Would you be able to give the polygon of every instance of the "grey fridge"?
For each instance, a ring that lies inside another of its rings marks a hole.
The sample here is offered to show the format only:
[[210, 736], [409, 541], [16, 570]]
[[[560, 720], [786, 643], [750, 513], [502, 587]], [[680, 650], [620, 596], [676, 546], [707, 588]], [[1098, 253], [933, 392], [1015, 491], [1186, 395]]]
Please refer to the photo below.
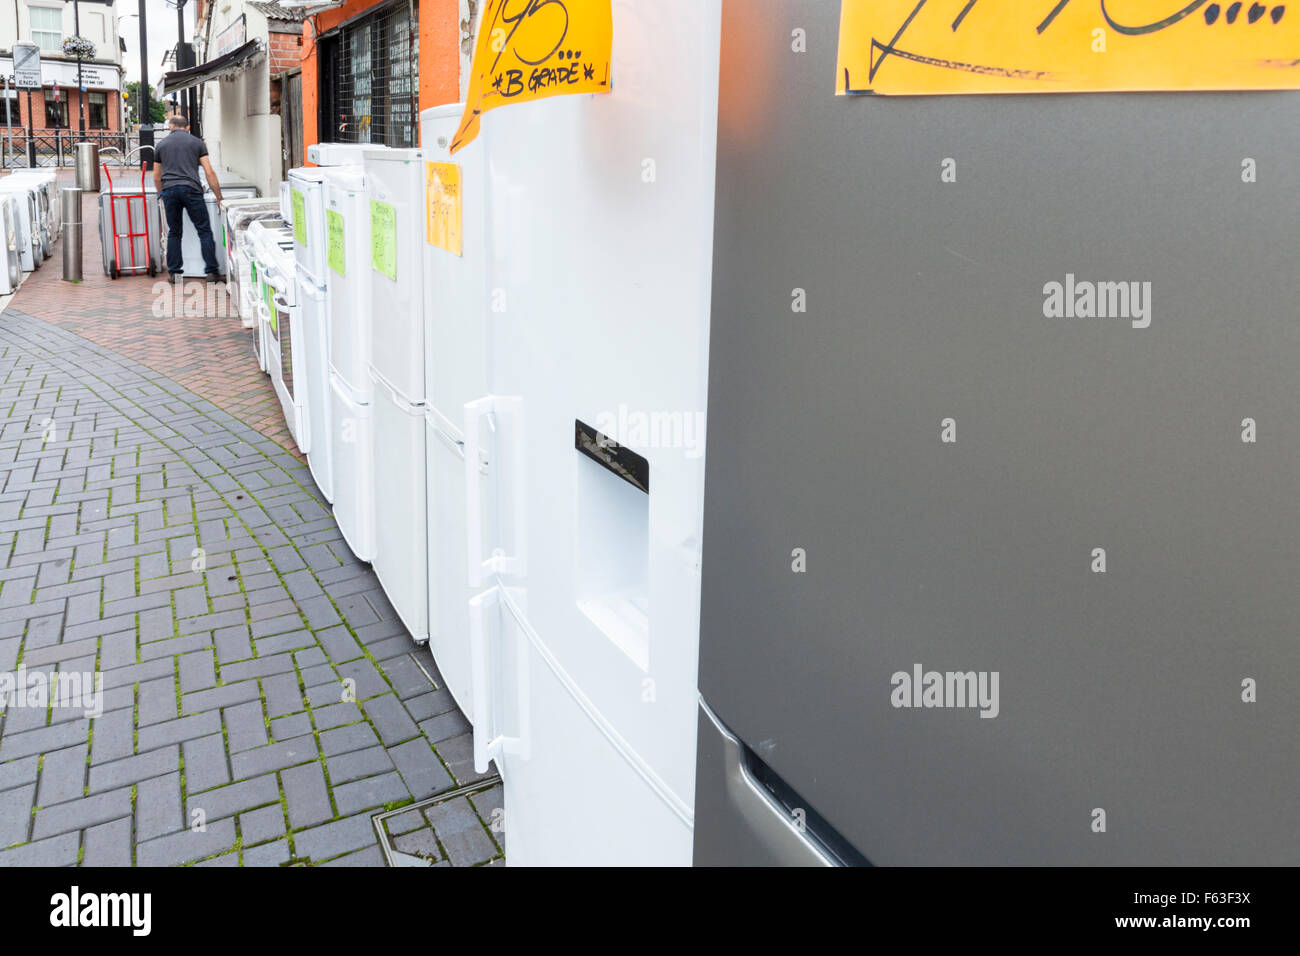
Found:
[[1293, 285], [1300, 262], [1300, 93], [1284, 91], [935, 96], [834, 96], [839, 2], [729, 0], [724, 4], [703, 564], [695, 856], [697, 864], [1296, 865], [1300, 859], [1300, 310]]

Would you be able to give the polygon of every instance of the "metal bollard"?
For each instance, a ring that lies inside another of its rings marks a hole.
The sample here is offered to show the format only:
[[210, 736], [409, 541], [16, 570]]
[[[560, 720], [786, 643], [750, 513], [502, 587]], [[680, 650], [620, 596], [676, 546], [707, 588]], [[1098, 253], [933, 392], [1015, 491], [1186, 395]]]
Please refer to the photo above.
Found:
[[81, 282], [83, 277], [82, 262], [82, 221], [81, 202], [83, 190], [78, 187], [62, 187], [60, 191], [62, 210], [63, 272], [63, 281]]
[[100, 170], [98, 158], [99, 146], [93, 142], [78, 142], [76, 146], [75, 170], [77, 187], [86, 192], [98, 193], [100, 189]]

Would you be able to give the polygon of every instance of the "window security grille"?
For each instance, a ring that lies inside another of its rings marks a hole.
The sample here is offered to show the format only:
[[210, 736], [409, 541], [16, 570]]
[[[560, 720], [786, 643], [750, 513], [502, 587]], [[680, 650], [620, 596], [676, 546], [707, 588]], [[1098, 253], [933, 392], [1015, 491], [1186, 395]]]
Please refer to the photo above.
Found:
[[327, 99], [330, 123], [328, 130], [322, 129], [321, 140], [351, 143], [373, 143], [396, 147], [414, 147], [418, 141], [418, 23], [407, 3], [399, 2], [349, 24], [338, 33], [325, 58], [328, 74], [323, 80], [331, 85]]

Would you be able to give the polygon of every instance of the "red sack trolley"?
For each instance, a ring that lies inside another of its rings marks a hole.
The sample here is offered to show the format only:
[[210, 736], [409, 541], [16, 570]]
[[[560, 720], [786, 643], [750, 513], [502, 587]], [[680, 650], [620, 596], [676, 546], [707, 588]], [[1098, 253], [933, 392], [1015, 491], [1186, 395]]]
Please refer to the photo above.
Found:
[[[148, 200], [145, 183], [147, 163], [141, 162], [140, 193], [114, 193], [112, 178], [107, 163], [101, 163], [108, 185], [113, 257], [109, 271], [110, 277], [115, 280], [121, 275], [134, 274], [147, 274], [151, 276], [157, 275], [157, 265], [154, 261], [150, 245], [148, 225]], [[120, 198], [126, 200], [126, 232], [119, 232], [116, 214], [116, 201]], [[132, 209], [132, 201], [138, 198], [141, 202], [142, 216], [142, 231], [134, 231], [135, 219]], [[144, 244], [144, 262], [137, 262], [135, 243], [136, 239], [142, 239]], [[120, 240], [127, 240], [129, 264], [123, 265]]]

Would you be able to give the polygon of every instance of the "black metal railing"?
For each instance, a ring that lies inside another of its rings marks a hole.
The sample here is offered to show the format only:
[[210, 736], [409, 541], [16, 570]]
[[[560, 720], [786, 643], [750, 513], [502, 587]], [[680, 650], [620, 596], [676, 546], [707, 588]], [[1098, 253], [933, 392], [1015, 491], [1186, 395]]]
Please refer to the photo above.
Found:
[[[84, 135], [72, 130], [56, 130], [48, 133], [38, 133], [30, 137], [30, 144], [34, 147], [35, 165], [41, 167], [71, 166], [75, 163], [76, 143], [89, 141], [98, 144], [101, 160], [112, 166], [139, 165], [141, 154], [138, 133], [99, 131], [89, 131]], [[24, 130], [13, 128], [0, 130], [0, 168], [25, 168], [29, 166], [29, 138]]]

